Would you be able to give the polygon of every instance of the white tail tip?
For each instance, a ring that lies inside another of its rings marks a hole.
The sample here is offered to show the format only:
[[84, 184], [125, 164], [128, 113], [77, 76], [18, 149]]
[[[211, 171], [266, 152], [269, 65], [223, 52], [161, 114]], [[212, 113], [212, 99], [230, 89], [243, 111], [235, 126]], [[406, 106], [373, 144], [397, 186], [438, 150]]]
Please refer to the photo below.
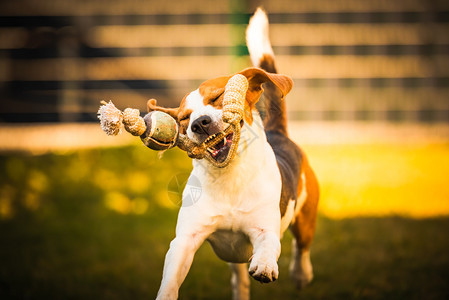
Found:
[[246, 41], [247, 45], [253, 65], [259, 67], [259, 64], [264, 55], [269, 55], [274, 56], [269, 37], [269, 25], [268, 18], [264, 10], [259, 7], [251, 18], [248, 26], [246, 32]]

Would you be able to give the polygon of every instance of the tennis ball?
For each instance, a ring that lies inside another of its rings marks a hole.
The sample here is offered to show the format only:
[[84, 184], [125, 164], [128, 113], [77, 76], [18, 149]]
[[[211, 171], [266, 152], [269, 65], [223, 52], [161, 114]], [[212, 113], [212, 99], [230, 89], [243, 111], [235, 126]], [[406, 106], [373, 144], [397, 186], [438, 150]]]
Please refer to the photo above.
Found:
[[175, 146], [178, 136], [179, 130], [178, 125], [175, 119], [168, 114], [160, 111], [153, 111], [144, 116], [144, 120], [146, 125], [146, 130], [140, 137], [143, 143], [148, 147], [154, 150], [166, 150], [171, 148]]

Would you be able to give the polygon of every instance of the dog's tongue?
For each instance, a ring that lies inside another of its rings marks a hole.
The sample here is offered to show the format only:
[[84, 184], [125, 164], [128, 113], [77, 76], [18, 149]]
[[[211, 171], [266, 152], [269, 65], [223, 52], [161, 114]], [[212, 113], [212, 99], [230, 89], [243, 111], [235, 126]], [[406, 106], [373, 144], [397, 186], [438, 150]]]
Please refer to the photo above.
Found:
[[227, 157], [232, 141], [233, 134], [232, 133], [228, 135], [228, 136], [213, 147], [213, 151], [211, 152], [211, 156], [215, 159], [219, 161], [219, 160], [223, 160]]
[[221, 140], [220, 142], [216, 144], [213, 148], [218, 150], [222, 148], [224, 145], [224, 140]]

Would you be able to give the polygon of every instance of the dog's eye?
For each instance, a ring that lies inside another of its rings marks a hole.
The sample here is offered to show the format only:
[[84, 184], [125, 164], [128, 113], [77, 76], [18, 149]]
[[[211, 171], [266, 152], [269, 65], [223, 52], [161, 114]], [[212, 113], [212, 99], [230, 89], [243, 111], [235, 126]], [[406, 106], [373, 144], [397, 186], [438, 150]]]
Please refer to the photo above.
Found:
[[221, 94], [220, 94], [216, 97], [210, 100], [212, 101], [209, 102], [213, 103], [217, 101], [223, 94], [222, 92]]
[[180, 122], [185, 121], [190, 118], [188, 117], [190, 116], [185, 116], [180, 118]]

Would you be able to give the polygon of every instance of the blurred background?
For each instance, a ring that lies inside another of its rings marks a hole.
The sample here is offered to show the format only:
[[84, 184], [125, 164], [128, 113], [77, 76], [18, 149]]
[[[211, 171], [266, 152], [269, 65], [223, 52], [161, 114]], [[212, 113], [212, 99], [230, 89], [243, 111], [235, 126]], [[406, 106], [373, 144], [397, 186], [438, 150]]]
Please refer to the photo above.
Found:
[[[288, 279], [291, 234], [285, 234], [280, 262], [281, 277], [275, 284], [263, 285], [251, 282], [254, 299], [324, 299], [447, 299], [449, 295], [449, 236], [449, 190], [447, 186], [449, 161], [449, 2], [442, 0], [363, 1], [359, 0], [271, 1], [241, 0], [216, 1], [198, 0], [181, 1], [93, 0], [88, 1], [17, 0], [0, 2], [0, 299], [62, 298], [67, 299], [129, 299], [155, 297], [161, 277], [163, 258], [173, 237], [180, 195], [192, 164], [182, 151], [170, 150], [160, 159], [157, 153], [143, 147], [139, 140], [129, 136], [108, 137], [101, 131], [96, 115], [100, 100], [112, 100], [120, 108], [133, 107], [145, 112], [148, 98], [157, 98], [160, 105], [176, 107], [185, 94], [207, 79], [236, 72], [251, 65], [243, 35], [250, 16], [261, 4], [269, 14], [271, 39], [279, 71], [294, 78], [294, 87], [287, 99], [290, 133], [293, 139], [305, 149], [320, 181], [321, 199], [317, 233], [312, 253], [316, 276], [313, 285], [298, 293]], [[229, 299], [231, 295], [228, 266], [216, 258], [208, 246], [202, 246], [179, 295], [183, 299]]]
[[1, 5], [1, 111], [0, 120], [4, 122], [96, 122], [95, 113], [99, 99], [114, 99], [117, 105], [127, 105], [144, 110], [147, 97], [154, 97], [166, 105], [177, 105], [187, 91], [207, 78], [237, 71], [250, 65], [245, 44], [244, 31], [251, 12], [260, 4], [270, 13], [272, 42], [280, 70], [294, 78], [296, 87], [291, 93], [289, 105], [290, 115], [293, 120], [335, 120], [412, 121], [416, 122], [445, 121], [449, 119], [448, 89], [449, 65], [448, 4], [444, 1], [403, 0], [399, 1], [313, 1], [201, 1], [172, 1], [168, 4], [154, 1], [22, 1], [4, 1]]

